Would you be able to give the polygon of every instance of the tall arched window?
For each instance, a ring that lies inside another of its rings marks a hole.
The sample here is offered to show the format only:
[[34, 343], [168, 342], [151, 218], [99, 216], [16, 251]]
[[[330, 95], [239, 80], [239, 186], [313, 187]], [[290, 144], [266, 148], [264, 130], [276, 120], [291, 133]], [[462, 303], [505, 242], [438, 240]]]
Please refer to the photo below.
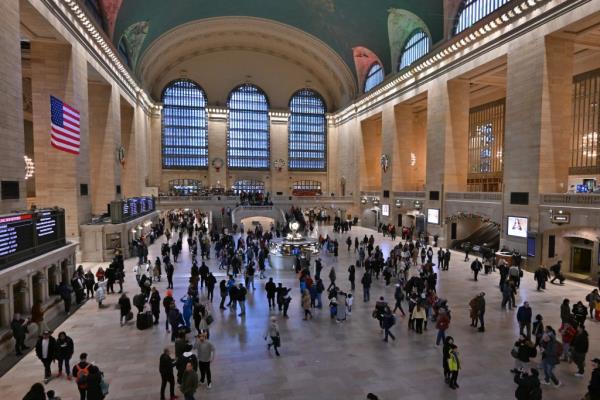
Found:
[[162, 163], [164, 169], [184, 169], [207, 168], [208, 164], [208, 148], [206, 102], [205, 93], [199, 85], [192, 81], [183, 79], [171, 82], [164, 90], [162, 96], [163, 105], [162, 114]]
[[457, 15], [454, 28], [454, 36], [467, 29], [499, 8], [511, 1], [512, 0], [463, 0]]
[[235, 88], [230, 94], [227, 102], [228, 110], [227, 151], [227, 167], [233, 169], [268, 169], [270, 164], [270, 148], [268, 104], [268, 99], [262, 90], [251, 84], [244, 84]]
[[382, 66], [378, 63], [374, 63], [369, 69], [365, 81], [364, 88], [364, 92], [366, 93], [383, 81], [384, 77], [384, 72]]
[[398, 69], [398, 71], [410, 65], [414, 62], [428, 53], [430, 49], [430, 39], [427, 33], [419, 28], [413, 32], [405, 43], [401, 53]]
[[327, 138], [326, 105], [324, 101], [320, 95], [311, 89], [303, 89], [296, 92], [292, 97], [289, 104], [290, 110], [288, 148], [289, 170], [326, 170]]

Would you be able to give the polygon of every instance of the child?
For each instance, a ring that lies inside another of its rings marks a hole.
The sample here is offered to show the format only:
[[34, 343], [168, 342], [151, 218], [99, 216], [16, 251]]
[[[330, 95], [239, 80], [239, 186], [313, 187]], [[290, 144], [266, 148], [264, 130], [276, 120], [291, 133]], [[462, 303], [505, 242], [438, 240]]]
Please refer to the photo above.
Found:
[[346, 299], [347, 311], [350, 314], [352, 310], [353, 299], [353, 295], [351, 294], [352, 293], [348, 294]]
[[336, 317], [337, 313], [337, 301], [335, 297], [334, 296], [331, 300], [329, 305], [330, 309], [330, 315], [331, 319], [334, 319]]
[[451, 389], [456, 389], [460, 387], [457, 383], [457, 379], [459, 371], [461, 368], [460, 361], [458, 356], [457, 345], [451, 344], [449, 349], [448, 366], [450, 377], [449, 385]]

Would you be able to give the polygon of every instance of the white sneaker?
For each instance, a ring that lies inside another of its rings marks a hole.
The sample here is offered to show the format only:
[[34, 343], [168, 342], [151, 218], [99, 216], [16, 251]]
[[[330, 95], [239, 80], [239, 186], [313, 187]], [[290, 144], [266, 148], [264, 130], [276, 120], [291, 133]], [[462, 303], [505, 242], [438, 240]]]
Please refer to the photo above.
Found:
[[208, 383], [207, 388], [207, 389], [211, 389], [212, 385], [212, 383]]
[[543, 380], [539, 383], [546, 385], [550, 385], [550, 382], [548, 381]]

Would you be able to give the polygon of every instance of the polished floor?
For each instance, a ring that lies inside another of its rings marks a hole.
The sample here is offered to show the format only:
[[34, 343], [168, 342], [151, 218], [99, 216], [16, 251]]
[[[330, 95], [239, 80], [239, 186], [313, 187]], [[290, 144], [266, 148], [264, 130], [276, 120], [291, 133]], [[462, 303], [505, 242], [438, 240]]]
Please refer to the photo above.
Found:
[[[256, 281], [256, 292], [249, 292], [246, 317], [242, 318], [231, 312], [218, 310], [219, 294], [215, 294], [214, 310], [215, 322], [211, 327], [211, 340], [216, 347], [216, 359], [212, 365], [213, 389], [199, 388], [195, 398], [222, 400], [241, 399], [264, 400], [293, 399], [364, 399], [369, 391], [384, 399], [471, 399], [502, 400], [513, 399], [516, 386], [509, 371], [514, 363], [509, 353], [518, 331], [514, 311], [501, 311], [500, 294], [497, 288], [498, 274], [482, 275], [477, 283], [473, 281], [468, 266], [459, 254], [453, 254], [450, 271], [440, 273], [438, 292], [449, 301], [453, 317], [448, 333], [454, 337], [463, 360], [459, 378], [460, 389], [453, 391], [443, 383], [440, 347], [435, 346], [435, 330], [431, 329], [421, 336], [407, 330], [406, 321], [399, 317], [395, 328], [396, 342], [384, 343], [377, 323], [371, 316], [374, 300], [381, 295], [392, 301], [393, 287], [385, 287], [383, 280], [374, 284], [370, 303], [363, 303], [359, 284], [353, 312], [345, 323], [338, 324], [330, 320], [328, 310], [315, 311], [313, 320], [303, 321], [299, 300], [298, 283], [291, 271], [268, 271], [269, 275], [293, 288], [289, 319], [279, 318], [282, 337], [281, 358], [267, 352], [263, 336], [270, 316], [262, 282]], [[158, 372], [158, 360], [163, 348], [171, 345], [164, 327], [164, 313], [160, 325], [146, 331], [137, 331], [134, 323], [119, 327], [119, 312], [115, 307], [118, 295], [110, 295], [106, 301], [107, 307], [99, 310], [93, 300], [87, 303], [57, 329], [68, 333], [75, 340], [75, 353], [88, 352], [90, 360], [100, 367], [110, 385], [109, 399], [132, 400], [159, 399], [160, 378]], [[546, 322], [558, 328], [560, 303], [565, 296], [574, 301], [584, 299], [591, 287], [570, 281], [564, 286], [549, 285], [547, 292], [536, 292], [532, 275], [526, 272], [517, 302], [528, 300], [536, 313], [542, 313]], [[574, 378], [575, 366], [561, 363], [555, 373], [564, 386], [558, 388], [543, 386], [544, 399], [581, 399], [591, 374], [589, 359], [600, 356], [600, 327], [590, 320], [587, 324], [590, 335], [590, 349], [584, 379]], [[32, 351], [0, 380], [0, 392], [3, 399], [21, 399], [32, 383], [43, 380], [43, 367]], [[486, 333], [479, 333], [469, 326], [468, 303], [470, 298], [479, 291], [487, 292]], [[338, 259], [323, 254], [325, 282], [331, 266], [336, 266], [339, 287], [349, 289], [346, 270], [356, 256], [341, 245]], [[175, 294], [179, 297], [184, 294], [191, 261], [184, 239], [184, 252], [176, 267]], [[64, 399], [79, 399], [76, 384], [55, 377], [47, 386]], [[368, 229], [355, 227], [349, 235], [374, 234], [386, 254], [392, 245], [391, 241]], [[126, 289], [133, 296], [136, 287], [133, 273], [128, 273]], [[209, 266], [219, 280], [223, 278], [212, 258]], [[151, 247], [150, 256], [154, 259], [164, 238]], [[156, 284], [162, 294], [165, 290], [166, 281]], [[126, 261], [127, 270], [131, 272], [134, 260]], [[346, 235], [339, 235], [340, 244], [345, 241]], [[320, 232], [328, 233], [331, 227], [324, 227]]]

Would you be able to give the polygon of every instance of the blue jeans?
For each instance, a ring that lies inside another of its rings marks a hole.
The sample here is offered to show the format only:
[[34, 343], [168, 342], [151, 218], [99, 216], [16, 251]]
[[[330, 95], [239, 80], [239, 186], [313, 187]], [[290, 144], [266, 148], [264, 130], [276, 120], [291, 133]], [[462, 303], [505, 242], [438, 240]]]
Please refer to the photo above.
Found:
[[370, 297], [370, 288], [364, 287], [363, 286], [363, 290], [364, 302], [365, 302], [369, 301]]
[[544, 378], [546, 382], [552, 381], [556, 386], [559, 382], [557, 378], [555, 376], [553, 371], [555, 366], [551, 364], [544, 359], [541, 364], [544, 372]]
[[444, 342], [446, 337], [445, 332], [446, 331], [442, 329], [438, 329], [437, 337], [436, 341], [436, 345], [439, 345], [441, 340], [442, 343], [443, 342]]
[[322, 297], [321, 299], [322, 293], [318, 293], [316, 296], [317, 305], [315, 306], [318, 308], [322, 308]]

